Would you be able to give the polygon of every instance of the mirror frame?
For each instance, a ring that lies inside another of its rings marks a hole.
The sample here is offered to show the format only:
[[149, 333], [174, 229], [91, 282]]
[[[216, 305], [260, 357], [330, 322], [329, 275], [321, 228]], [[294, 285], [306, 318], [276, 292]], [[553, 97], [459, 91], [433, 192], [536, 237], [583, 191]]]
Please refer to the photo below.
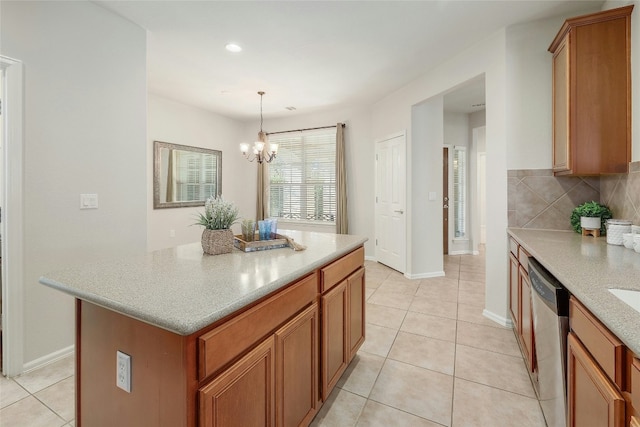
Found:
[[153, 208], [156, 209], [170, 208], [191, 207], [204, 206], [205, 200], [179, 202], [160, 202], [160, 190], [161, 163], [160, 149], [178, 150], [208, 154], [217, 156], [218, 161], [217, 176], [218, 187], [217, 190], [217, 195], [220, 196], [222, 192], [222, 151], [204, 148], [175, 144], [159, 141], [154, 141], [154, 155], [153, 178]]

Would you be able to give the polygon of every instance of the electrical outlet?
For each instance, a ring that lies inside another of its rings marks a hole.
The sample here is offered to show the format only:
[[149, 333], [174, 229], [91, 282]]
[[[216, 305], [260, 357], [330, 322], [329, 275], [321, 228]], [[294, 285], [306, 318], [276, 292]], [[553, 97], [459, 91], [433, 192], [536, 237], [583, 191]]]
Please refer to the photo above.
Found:
[[129, 393], [131, 392], [131, 356], [121, 352], [117, 350], [116, 386], [120, 388]]

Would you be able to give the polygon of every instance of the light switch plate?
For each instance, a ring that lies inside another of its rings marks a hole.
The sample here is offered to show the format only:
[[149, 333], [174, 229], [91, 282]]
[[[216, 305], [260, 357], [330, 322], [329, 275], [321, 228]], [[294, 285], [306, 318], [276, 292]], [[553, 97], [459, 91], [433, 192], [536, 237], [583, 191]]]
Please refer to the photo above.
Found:
[[80, 209], [97, 209], [98, 207], [98, 195], [96, 194], [80, 194]]
[[428, 193], [428, 200], [431, 201], [435, 201], [437, 197], [437, 193], [432, 191]]

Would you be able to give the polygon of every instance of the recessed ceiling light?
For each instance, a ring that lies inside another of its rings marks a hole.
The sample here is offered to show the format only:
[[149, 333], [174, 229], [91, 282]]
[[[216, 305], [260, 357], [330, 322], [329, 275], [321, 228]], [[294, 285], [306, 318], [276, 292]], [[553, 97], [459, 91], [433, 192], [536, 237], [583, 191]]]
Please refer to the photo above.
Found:
[[229, 52], [237, 53], [242, 51], [242, 47], [236, 44], [232, 43], [228, 43], [225, 47]]

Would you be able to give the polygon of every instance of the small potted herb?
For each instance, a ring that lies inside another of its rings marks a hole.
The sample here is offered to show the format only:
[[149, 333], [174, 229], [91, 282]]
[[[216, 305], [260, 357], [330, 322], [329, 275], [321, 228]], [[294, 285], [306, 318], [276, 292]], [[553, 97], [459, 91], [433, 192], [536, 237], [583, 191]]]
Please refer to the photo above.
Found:
[[606, 228], [605, 226], [606, 220], [612, 218], [612, 211], [606, 206], [594, 201], [581, 204], [573, 210], [571, 217], [571, 223], [572, 227], [577, 233], [581, 233], [583, 228], [589, 230], [600, 230], [601, 235], [606, 235]]
[[208, 254], [214, 255], [226, 253], [230, 253], [233, 249], [233, 233], [230, 228], [239, 218], [239, 213], [238, 209], [232, 202], [226, 201], [220, 196], [211, 196], [205, 200], [205, 214], [198, 213], [198, 221], [193, 225], [200, 225], [205, 227], [201, 240], [203, 251]]

